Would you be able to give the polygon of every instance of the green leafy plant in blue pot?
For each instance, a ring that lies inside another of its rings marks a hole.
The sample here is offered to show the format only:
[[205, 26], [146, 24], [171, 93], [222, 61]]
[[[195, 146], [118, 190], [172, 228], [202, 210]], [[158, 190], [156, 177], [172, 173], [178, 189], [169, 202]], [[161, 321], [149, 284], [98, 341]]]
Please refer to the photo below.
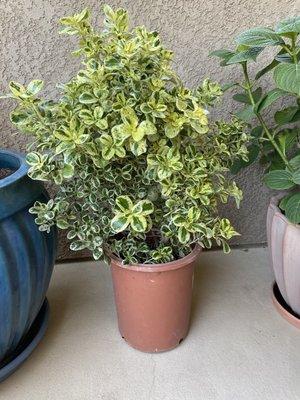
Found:
[[[233, 94], [233, 99], [243, 105], [242, 109], [237, 112], [237, 116], [245, 121], [251, 130], [252, 142], [249, 146], [249, 161], [236, 160], [231, 171], [236, 172], [259, 159], [265, 169], [264, 182], [269, 188], [280, 191], [280, 195], [272, 199], [268, 210], [267, 226], [269, 247], [276, 280], [285, 303], [299, 316], [300, 312], [300, 274], [298, 249], [300, 242], [299, 232], [300, 214], [300, 153], [299, 149], [300, 121], [300, 48], [299, 38], [300, 32], [300, 16], [295, 16], [282, 21], [274, 29], [267, 27], [258, 27], [244, 32], [237, 36], [235, 50], [225, 49], [215, 51], [211, 54], [220, 58], [222, 67], [238, 66], [243, 73], [241, 81], [226, 84], [226, 88], [238, 89], [238, 93]], [[274, 54], [261, 70], [249, 73], [249, 64], [255, 62], [257, 58], [263, 59], [267, 47]], [[270, 75], [272, 86], [267, 90], [263, 90], [260, 84], [261, 78], [265, 75]], [[300, 327], [300, 323], [294, 323]]]

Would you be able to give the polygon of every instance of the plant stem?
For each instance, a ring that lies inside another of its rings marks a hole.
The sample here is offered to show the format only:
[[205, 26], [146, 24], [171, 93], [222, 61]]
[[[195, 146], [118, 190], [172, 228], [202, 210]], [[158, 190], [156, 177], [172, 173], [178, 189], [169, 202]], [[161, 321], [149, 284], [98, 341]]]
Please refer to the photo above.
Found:
[[250, 81], [247, 68], [247, 64], [243, 63], [242, 65], [245, 78], [246, 85], [245, 88], [249, 97], [252, 107], [253, 105], [253, 110], [263, 129], [266, 135], [274, 148], [277, 152], [284, 163], [289, 170], [292, 170], [288, 160], [276, 142], [273, 136], [263, 118], [261, 115], [255, 108], [256, 105], [255, 102], [251, 88], [252, 88], [252, 85]]

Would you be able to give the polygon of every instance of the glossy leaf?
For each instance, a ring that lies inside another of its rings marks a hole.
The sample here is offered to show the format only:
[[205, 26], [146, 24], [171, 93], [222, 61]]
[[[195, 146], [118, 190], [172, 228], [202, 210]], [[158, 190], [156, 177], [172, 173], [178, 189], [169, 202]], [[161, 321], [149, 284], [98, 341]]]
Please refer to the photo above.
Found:
[[288, 92], [293, 93], [300, 96], [300, 64], [280, 64], [275, 68], [274, 73], [274, 79], [278, 87], [279, 88]]
[[275, 32], [279, 34], [294, 33], [300, 33], [300, 17], [298, 16], [294, 16], [296, 17], [291, 17], [286, 19], [282, 21], [276, 26], [275, 31]]
[[275, 113], [274, 118], [277, 124], [279, 125], [283, 125], [289, 123], [291, 123], [298, 110], [298, 107], [294, 106], [296, 107], [288, 107]]
[[243, 45], [257, 47], [263, 47], [271, 45], [273, 46], [285, 43], [280, 36], [271, 29], [267, 28], [263, 28], [257, 27], [259, 28], [254, 28], [244, 32], [238, 36], [236, 40], [238, 44]]
[[282, 190], [285, 189], [289, 189], [293, 187], [294, 183], [292, 179], [292, 175], [289, 171], [283, 170], [273, 170], [264, 176], [264, 181], [267, 186], [272, 189]]
[[257, 106], [257, 112], [259, 113], [263, 111], [263, 110], [267, 108], [280, 98], [286, 96], [288, 93], [285, 91], [276, 88], [276, 89], [271, 90], [265, 97], [263, 97]]
[[300, 185], [300, 169], [298, 169], [292, 173], [292, 179], [295, 184]]
[[130, 222], [129, 218], [125, 216], [122, 214], [117, 214], [111, 221], [111, 227], [115, 233], [118, 233], [124, 231], [128, 226]]
[[63, 168], [62, 172], [64, 177], [64, 178], [69, 179], [72, 177], [73, 177], [74, 173], [74, 166], [70, 164], [66, 164]]
[[288, 201], [294, 194], [292, 193], [290, 194], [289, 194], [285, 196], [280, 200], [279, 205], [280, 209], [284, 211], [285, 211], [286, 207], [286, 205]]
[[256, 115], [254, 112], [253, 107], [252, 105], [248, 105], [247, 107], [237, 112], [236, 115], [238, 118], [246, 122], [248, 122], [252, 120]]
[[145, 232], [147, 228], [147, 222], [146, 218], [142, 215], [134, 215], [132, 216], [131, 225], [132, 229], [137, 232]]
[[30, 82], [27, 87], [27, 91], [28, 91], [33, 95], [35, 95], [41, 91], [44, 85], [44, 82], [41, 80], [34, 80]]
[[118, 196], [115, 201], [117, 208], [123, 212], [125, 212], [130, 211], [133, 207], [133, 203], [129, 196]]
[[296, 194], [292, 195], [288, 200], [285, 205], [285, 213], [290, 222], [297, 224], [300, 223], [300, 192]]
[[[238, 93], [233, 96], [233, 99], [236, 101], [247, 104], [251, 104], [251, 101], [247, 93]], [[255, 103], [259, 101], [261, 97], [262, 93], [262, 89], [263, 88], [259, 87], [252, 93]]]
[[226, 60], [226, 64], [229, 65], [233, 64], [240, 63], [251, 60], [254, 61], [256, 61], [258, 55], [261, 53], [262, 49], [263, 48], [257, 47], [253, 47], [243, 51], [239, 52], [235, 54], [231, 57]]
[[184, 226], [180, 226], [180, 227], [178, 231], [178, 238], [180, 242], [180, 243], [184, 244], [188, 242], [190, 239], [190, 234]]
[[98, 100], [93, 94], [89, 93], [82, 93], [79, 97], [79, 102], [83, 104], [92, 104], [97, 102]]
[[291, 168], [298, 169], [300, 168], [300, 154], [297, 155], [290, 160], [290, 165], [293, 167]]
[[134, 214], [149, 215], [154, 212], [154, 207], [152, 202], [148, 200], [141, 200], [133, 207], [132, 212]]

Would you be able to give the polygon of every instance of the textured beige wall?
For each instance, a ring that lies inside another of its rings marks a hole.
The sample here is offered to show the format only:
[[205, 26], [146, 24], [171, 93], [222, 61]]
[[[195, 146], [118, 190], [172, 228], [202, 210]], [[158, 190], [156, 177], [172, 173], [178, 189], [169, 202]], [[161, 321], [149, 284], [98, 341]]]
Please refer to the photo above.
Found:
[[[150, 29], [159, 31], [166, 45], [176, 52], [175, 67], [186, 83], [191, 86], [198, 85], [205, 76], [224, 82], [237, 76], [237, 71], [231, 68], [222, 70], [216, 61], [208, 57], [209, 51], [225, 46], [230, 43], [236, 34], [248, 28], [258, 25], [270, 25], [283, 18], [300, 13], [300, 0], [206, 0], [120, 0], [106, 1], [113, 6], [123, 6], [130, 12], [132, 23], [145, 25]], [[36, 77], [45, 80], [46, 90], [49, 94], [55, 94], [55, 84], [69, 79], [76, 70], [79, 61], [69, 55], [74, 39], [58, 35], [58, 18], [77, 12], [87, 6], [92, 9], [97, 23], [101, 20], [101, 5], [105, 2], [96, 0], [0, 0], [0, 91], [5, 91], [9, 80], [27, 82]], [[230, 216], [238, 229], [243, 235], [234, 242], [241, 244], [255, 244], [265, 242], [265, 217], [269, 194], [261, 183], [262, 171], [257, 167], [252, 167], [238, 176], [237, 180], [244, 191], [245, 199], [238, 213], [231, 205], [226, 211], [226, 215]], [[8, 102], [1, 102], [0, 107], [1, 128], [0, 133], [0, 147], [4, 147], [25, 150], [26, 137], [19, 135], [14, 135], [15, 131], [11, 126], [8, 117], [12, 104]], [[64, 239], [60, 241], [60, 257], [64, 258], [77, 255], [71, 255]], [[224, 101], [223, 108], [231, 111], [233, 107], [229, 97]]]

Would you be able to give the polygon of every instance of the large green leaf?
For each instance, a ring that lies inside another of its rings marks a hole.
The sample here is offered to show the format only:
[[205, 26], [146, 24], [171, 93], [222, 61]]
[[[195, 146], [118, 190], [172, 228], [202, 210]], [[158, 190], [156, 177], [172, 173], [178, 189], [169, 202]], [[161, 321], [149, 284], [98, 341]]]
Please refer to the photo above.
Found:
[[300, 168], [300, 154], [297, 155], [290, 160], [290, 164], [292, 167], [292, 168], [296, 169]]
[[289, 194], [283, 197], [280, 202], [279, 205], [280, 209], [285, 211], [286, 207], [286, 205], [288, 201], [294, 194], [292, 193], [290, 194]]
[[300, 223], [300, 192], [296, 194], [292, 195], [288, 200], [285, 205], [285, 213], [290, 222], [297, 224]]
[[279, 64], [274, 70], [274, 79], [278, 87], [279, 88], [288, 92], [296, 94], [300, 97], [300, 64]]
[[272, 46], [282, 44], [284, 43], [283, 39], [271, 29], [267, 28], [263, 28], [257, 27], [244, 32], [239, 35], [236, 40], [238, 44], [243, 45], [257, 47], [264, 47], [270, 45]]
[[293, 172], [292, 177], [293, 182], [298, 185], [300, 185], [300, 169], [297, 169], [297, 170]]
[[248, 122], [253, 118], [256, 116], [254, 112], [253, 107], [252, 105], [248, 105], [247, 107], [237, 112], [236, 111], [236, 116], [240, 119], [246, 122]]
[[235, 54], [231, 57], [226, 60], [226, 65], [235, 64], [251, 60], [254, 61], [256, 61], [256, 59], [259, 54], [263, 49], [260, 47], [253, 47], [243, 51], [239, 52]]
[[221, 49], [213, 51], [208, 55], [213, 56], [215, 56], [220, 58], [225, 59], [232, 56], [234, 54], [236, 54], [233, 51], [225, 49]]
[[285, 164], [282, 159], [278, 154], [278, 153], [274, 151], [272, 152], [266, 156], [267, 162], [271, 163], [270, 164], [269, 167], [269, 171], [279, 170], [283, 170], [285, 168]]
[[285, 129], [279, 132], [276, 136], [276, 138], [280, 146], [282, 151], [284, 154], [293, 147], [296, 143], [299, 131], [296, 127], [295, 129]]
[[228, 60], [236, 54], [236, 53], [230, 50], [224, 49], [219, 49], [221, 50], [217, 50], [210, 53], [210, 56], [215, 56], [221, 59], [222, 60], [220, 64], [222, 66], [226, 66], [227, 64], [227, 60]]
[[284, 20], [279, 23], [275, 29], [275, 32], [279, 34], [294, 33], [300, 33], [300, 16], [294, 16], [296, 17], [291, 17]]
[[298, 109], [294, 115], [291, 120], [291, 123], [294, 123], [300, 120], [300, 106], [299, 104]]
[[[233, 98], [235, 101], [247, 104], [251, 104], [251, 101], [247, 93], [238, 93], [234, 95]], [[253, 98], [255, 103], [259, 101], [261, 97], [262, 93], [262, 89], [263, 88], [259, 87], [252, 93]]]
[[238, 102], [246, 104], [251, 104], [251, 102], [247, 94], [245, 93], [237, 93], [233, 95], [233, 99]]
[[294, 117], [298, 110], [298, 107], [294, 106], [290, 107], [288, 107], [275, 113], [274, 118], [276, 122], [278, 125], [282, 125], [287, 124], [292, 122]]
[[283, 54], [279, 54], [275, 56], [275, 60], [279, 62], [277, 63], [293, 63], [293, 59], [292, 59], [290, 54], [286, 53], [281, 53]]
[[289, 171], [283, 170], [273, 170], [264, 176], [264, 181], [267, 186], [272, 189], [282, 190], [291, 188], [295, 185], [292, 179], [292, 175]]
[[267, 94], [267, 95], [263, 97], [257, 106], [257, 112], [259, 113], [268, 107], [272, 104], [277, 100], [282, 97], [287, 95], [288, 93], [283, 90], [277, 88], [272, 90]]

